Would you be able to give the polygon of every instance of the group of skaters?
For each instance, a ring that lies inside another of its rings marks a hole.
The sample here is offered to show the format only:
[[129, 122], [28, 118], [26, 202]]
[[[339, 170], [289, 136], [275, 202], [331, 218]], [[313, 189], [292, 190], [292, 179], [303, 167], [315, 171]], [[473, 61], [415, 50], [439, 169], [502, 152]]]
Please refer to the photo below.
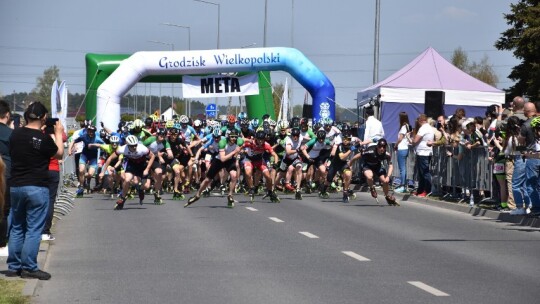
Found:
[[306, 118], [294, 117], [289, 121], [285, 120], [275, 121], [267, 114], [260, 118], [249, 118], [243, 112], [236, 115], [228, 115], [226, 120], [200, 119], [193, 120], [184, 115], [165, 121], [154, 115], [128, 122], [120, 122], [117, 130], [109, 130], [102, 124], [99, 133], [89, 120], [81, 123], [81, 129], [76, 131], [71, 139], [68, 150], [70, 154], [75, 154], [79, 186], [76, 196], [83, 196], [85, 191], [90, 191], [90, 180], [95, 177], [96, 190], [108, 191], [118, 197], [114, 209], [121, 210], [128, 198], [134, 198], [137, 194], [141, 205], [147, 193], [153, 194], [155, 204], [163, 204], [162, 193], [171, 192], [174, 200], [184, 200], [186, 194], [193, 192], [184, 208], [215, 191], [227, 197], [227, 206], [233, 208], [236, 201], [233, 196], [239, 192], [248, 195], [252, 203], [256, 195], [261, 195], [273, 202], [281, 202], [278, 193], [292, 193], [297, 200], [302, 200], [304, 193], [318, 192], [320, 198], [329, 198], [329, 192], [343, 192], [342, 202], [346, 203], [356, 196], [350, 188], [353, 164], [360, 159], [360, 167], [368, 183], [371, 195], [378, 200], [375, 185], [377, 180], [382, 187], [386, 201], [390, 205], [399, 205], [390, 192], [390, 178], [393, 168], [387, 142], [383, 137], [364, 141], [353, 135], [351, 126], [345, 123], [335, 123], [329, 118], [313, 123]]

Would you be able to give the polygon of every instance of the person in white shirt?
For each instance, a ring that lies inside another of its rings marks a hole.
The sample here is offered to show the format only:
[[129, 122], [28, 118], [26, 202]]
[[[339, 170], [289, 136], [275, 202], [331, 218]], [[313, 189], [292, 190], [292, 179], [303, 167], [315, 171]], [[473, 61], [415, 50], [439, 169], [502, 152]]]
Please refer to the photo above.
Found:
[[430, 160], [433, 153], [432, 147], [434, 139], [434, 134], [433, 129], [427, 122], [427, 116], [424, 114], [420, 114], [416, 121], [418, 130], [413, 140], [413, 144], [415, 148], [418, 182], [417, 197], [426, 197], [431, 191], [431, 175], [429, 169]]
[[368, 117], [365, 123], [365, 129], [364, 138], [360, 145], [367, 145], [369, 146], [377, 144], [378, 139], [383, 138], [385, 134], [382, 124], [379, 120], [374, 117], [374, 111], [372, 107], [368, 107], [365, 111]]

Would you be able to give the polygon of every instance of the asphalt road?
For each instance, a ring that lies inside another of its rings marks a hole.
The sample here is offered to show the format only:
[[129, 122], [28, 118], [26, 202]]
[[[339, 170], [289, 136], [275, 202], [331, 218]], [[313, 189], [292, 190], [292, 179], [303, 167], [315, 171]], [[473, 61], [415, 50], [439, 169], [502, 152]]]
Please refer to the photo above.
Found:
[[258, 197], [254, 204], [247, 203], [247, 196], [237, 196], [239, 202], [234, 209], [226, 209], [226, 197], [203, 198], [187, 209], [182, 202], [166, 199], [167, 205], [152, 205], [150, 198], [141, 207], [136, 200], [128, 201], [123, 211], [112, 211], [114, 201], [97, 194], [78, 200], [75, 209], [55, 226], [56, 241], [51, 245], [45, 269], [52, 274], [52, 280], [38, 283], [34, 299], [38, 303], [268, 303], [500, 303], [538, 303], [540, 296], [540, 229], [523, 227], [430, 206], [425, 203], [405, 202], [402, 207], [379, 206], [367, 193], [359, 193], [357, 199], [344, 205], [336, 195], [326, 201], [310, 195], [300, 202], [283, 195], [281, 204], [273, 204]]

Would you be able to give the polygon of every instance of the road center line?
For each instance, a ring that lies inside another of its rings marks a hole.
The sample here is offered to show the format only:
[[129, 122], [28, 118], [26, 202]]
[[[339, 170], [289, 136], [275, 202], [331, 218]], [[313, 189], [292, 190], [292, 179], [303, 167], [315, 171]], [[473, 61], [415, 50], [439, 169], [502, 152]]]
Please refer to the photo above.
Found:
[[437, 296], [450, 296], [450, 295], [441, 291], [422, 282], [418, 281], [408, 281], [408, 283], [431, 294]]
[[252, 207], [247, 207], [245, 208], [251, 211], [257, 211], [259, 210]]
[[319, 237], [315, 235], [308, 232], [298, 232], [301, 234], [309, 238], [319, 238]]
[[351, 251], [342, 251], [342, 253], [359, 261], [371, 261], [371, 260], [356, 253]]
[[280, 223], [282, 223], [285, 222], [280, 219], [275, 217], [269, 217], [269, 219], [275, 222]]

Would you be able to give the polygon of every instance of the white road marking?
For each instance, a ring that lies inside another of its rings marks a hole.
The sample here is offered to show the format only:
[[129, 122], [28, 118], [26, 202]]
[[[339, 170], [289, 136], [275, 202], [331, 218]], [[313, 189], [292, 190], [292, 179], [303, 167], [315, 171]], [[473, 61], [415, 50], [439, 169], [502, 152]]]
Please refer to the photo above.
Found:
[[450, 295], [441, 291], [422, 282], [418, 281], [408, 281], [408, 283], [431, 294], [437, 296], [450, 296]]
[[259, 210], [252, 207], [244, 207], [247, 209], [251, 211], [257, 211]]
[[298, 232], [301, 234], [309, 238], [319, 238], [319, 237], [315, 235], [308, 232]]
[[371, 261], [371, 260], [356, 253], [351, 251], [342, 251], [342, 253], [359, 261]]
[[279, 223], [283, 223], [284, 221], [278, 218], [274, 217], [269, 217], [269, 219], [275, 222]]

